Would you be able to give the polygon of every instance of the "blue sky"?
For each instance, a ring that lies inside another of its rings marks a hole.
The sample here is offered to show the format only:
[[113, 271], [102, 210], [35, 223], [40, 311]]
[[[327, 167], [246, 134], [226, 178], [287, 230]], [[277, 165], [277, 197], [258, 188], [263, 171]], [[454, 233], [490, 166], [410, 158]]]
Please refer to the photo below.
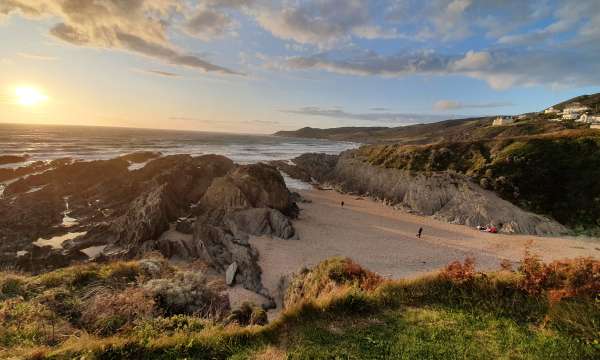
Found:
[[[243, 0], [94, 0], [0, 0], [0, 122], [84, 124], [262, 133], [302, 127], [369, 126], [396, 126], [466, 116], [522, 113], [536, 111], [573, 96], [600, 91], [600, 0], [531, 1], [457, 0], [382, 0], [368, 1], [346, 0], [281, 1]], [[49, 99], [35, 106], [21, 106], [14, 98], [15, 87], [36, 87]]]

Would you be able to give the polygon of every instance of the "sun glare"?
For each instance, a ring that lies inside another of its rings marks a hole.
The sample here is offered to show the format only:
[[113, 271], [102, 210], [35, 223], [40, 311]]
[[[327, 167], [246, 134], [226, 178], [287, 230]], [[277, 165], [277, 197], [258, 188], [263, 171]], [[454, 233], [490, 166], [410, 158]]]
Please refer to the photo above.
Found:
[[33, 87], [17, 87], [15, 90], [15, 95], [17, 99], [18, 104], [25, 106], [34, 106], [39, 104], [48, 100], [48, 97], [44, 94], [38, 89]]

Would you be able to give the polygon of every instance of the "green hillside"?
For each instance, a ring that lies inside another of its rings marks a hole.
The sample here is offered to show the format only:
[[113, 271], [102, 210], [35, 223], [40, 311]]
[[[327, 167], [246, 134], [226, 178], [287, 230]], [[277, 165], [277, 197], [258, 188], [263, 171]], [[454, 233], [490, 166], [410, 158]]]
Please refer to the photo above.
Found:
[[305, 128], [295, 131], [282, 131], [275, 134], [279, 136], [326, 139], [340, 141], [349, 141], [372, 144], [377, 143], [418, 144], [431, 144], [441, 142], [500, 139], [531, 135], [559, 132], [567, 129], [588, 127], [571, 122], [551, 122], [547, 120], [554, 116], [539, 114], [530, 114], [527, 118], [517, 121], [513, 126], [492, 126], [493, 118], [482, 118], [451, 120], [441, 122], [390, 128], [363, 128], [359, 127], [323, 129]]
[[[564, 122], [553, 122], [547, 121], [556, 117], [556, 115], [533, 112], [522, 115], [513, 126], [492, 126], [492, 122], [495, 117], [485, 117], [448, 120], [439, 122], [396, 127], [345, 127], [325, 129], [311, 128], [307, 127], [294, 131], [281, 131], [274, 134], [278, 136], [314, 138], [365, 143], [431, 144], [441, 142], [468, 141], [499, 139], [521, 136], [552, 133], [573, 128], [587, 128], [588, 126], [570, 121]], [[588, 95], [582, 95], [554, 105], [558, 109], [563, 109], [566, 105], [576, 102], [589, 107], [592, 113], [600, 113], [600, 93]]]
[[483, 187], [494, 191], [505, 199], [533, 212], [547, 215], [566, 225], [579, 230], [594, 230], [600, 227], [600, 177], [600, 132], [593, 130], [569, 130], [545, 135], [526, 136], [497, 140], [454, 142], [442, 143], [432, 145], [410, 146], [397, 144], [364, 146], [357, 151], [371, 164], [386, 167], [425, 172], [438, 171], [453, 171], [465, 174], [471, 177]]

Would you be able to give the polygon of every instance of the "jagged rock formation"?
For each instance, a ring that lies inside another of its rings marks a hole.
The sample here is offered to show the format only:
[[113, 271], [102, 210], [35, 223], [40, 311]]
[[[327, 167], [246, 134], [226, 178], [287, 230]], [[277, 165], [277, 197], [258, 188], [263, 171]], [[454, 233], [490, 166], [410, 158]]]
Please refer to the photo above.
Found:
[[[423, 215], [428, 215], [447, 222], [472, 226], [494, 224], [501, 232], [543, 235], [556, 235], [568, 232], [566, 228], [553, 220], [527, 212], [500, 198], [492, 192], [483, 189], [462, 175], [448, 172], [419, 173], [370, 165], [354, 151], [348, 151], [339, 156], [333, 167], [330, 157], [322, 154], [304, 155], [302, 159], [295, 159], [296, 166], [307, 163], [312, 166], [303, 169], [320, 182], [332, 184], [342, 191], [363, 194]], [[313, 168], [315, 164], [321, 164], [317, 171]]]
[[[222, 274], [233, 261], [239, 265], [234, 280], [248, 289], [266, 294], [261, 282], [261, 271], [257, 264], [258, 255], [248, 242], [250, 235], [268, 235], [286, 239], [295, 238], [295, 231], [289, 218], [298, 214], [298, 208], [281, 175], [275, 167], [264, 164], [238, 166], [225, 157], [212, 155], [193, 157], [186, 155], [159, 157], [153, 153], [140, 153], [103, 161], [81, 162], [64, 161], [55, 163], [44, 172], [19, 179], [8, 186], [4, 197], [0, 199], [0, 247], [0, 261], [6, 265], [13, 264], [23, 269], [38, 271], [68, 265], [71, 261], [88, 259], [84, 250], [94, 247], [101, 247], [98, 259], [136, 257], [148, 251], [159, 251], [165, 256], [186, 260], [202, 258]], [[44, 238], [49, 243], [58, 236], [61, 241], [48, 247], [35, 239]], [[143, 163], [143, 166], [130, 170], [130, 163]], [[76, 220], [67, 225], [64, 218]]]

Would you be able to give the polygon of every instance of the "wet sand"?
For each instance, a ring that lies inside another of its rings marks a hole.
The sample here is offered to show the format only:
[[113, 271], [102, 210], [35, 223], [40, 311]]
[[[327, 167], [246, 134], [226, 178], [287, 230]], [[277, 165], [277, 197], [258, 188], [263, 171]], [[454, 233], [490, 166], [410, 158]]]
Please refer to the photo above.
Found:
[[[455, 260], [464, 260], [467, 256], [475, 258], [478, 269], [485, 270], [497, 269], [501, 260], [506, 259], [516, 262], [522, 258], [527, 248], [547, 261], [557, 259], [585, 256], [600, 257], [600, 239], [540, 237], [521, 235], [490, 234], [461, 225], [450, 224], [427, 217], [414, 215], [368, 199], [324, 190], [300, 190], [303, 197], [313, 202], [299, 204], [302, 210], [298, 220], [293, 221], [300, 240], [286, 240], [264, 237], [254, 238], [250, 241], [259, 251], [259, 264], [263, 271], [263, 283], [274, 295], [281, 276], [295, 272], [303, 266], [313, 266], [324, 259], [334, 256], [350, 257], [365, 267], [391, 278], [412, 277], [439, 269]], [[423, 227], [423, 234], [420, 239], [415, 236], [419, 227]], [[342, 200], [346, 206], [340, 206]]]

